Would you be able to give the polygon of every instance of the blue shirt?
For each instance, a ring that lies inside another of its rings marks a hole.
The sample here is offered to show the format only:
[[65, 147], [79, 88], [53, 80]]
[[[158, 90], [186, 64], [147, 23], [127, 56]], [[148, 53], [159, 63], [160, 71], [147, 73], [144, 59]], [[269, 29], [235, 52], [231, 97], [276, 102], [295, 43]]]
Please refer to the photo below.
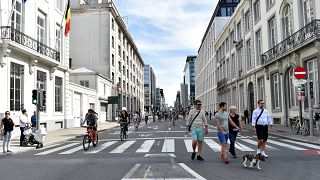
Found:
[[[272, 119], [269, 114], [268, 110], [264, 109], [263, 113], [262, 114], [258, 120], [257, 124], [260, 125], [271, 125], [273, 124]], [[256, 122], [257, 119], [262, 110], [261, 108], [257, 108], [257, 109], [253, 111], [252, 118], [252, 126], [255, 126]]]
[[34, 126], [36, 123], [37, 119], [36, 115], [32, 115], [31, 118], [31, 122]]

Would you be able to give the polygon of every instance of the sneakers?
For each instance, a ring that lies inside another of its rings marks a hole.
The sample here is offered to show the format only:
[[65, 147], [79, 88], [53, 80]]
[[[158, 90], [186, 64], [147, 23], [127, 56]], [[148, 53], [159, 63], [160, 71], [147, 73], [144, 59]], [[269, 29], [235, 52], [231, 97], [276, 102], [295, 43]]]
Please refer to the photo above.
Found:
[[197, 157], [197, 160], [201, 161], [205, 161], [204, 160], [199, 154]]
[[227, 164], [229, 163], [229, 161], [227, 157], [226, 157], [224, 158], [223, 159], [224, 163]]
[[196, 155], [196, 153], [194, 151], [191, 156], [191, 159], [194, 160]]
[[265, 156], [260, 153], [258, 153], [257, 156], [259, 156], [261, 160], [261, 161], [265, 161]]
[[266, 154], [265, 154], [264, 150], [262, 153], [261, 151], [261, 155], [262, 155], [266, 158], [270, 157]]
[[6, 151], [9, 153], [13, 153], [13, 151], [9, 150]]

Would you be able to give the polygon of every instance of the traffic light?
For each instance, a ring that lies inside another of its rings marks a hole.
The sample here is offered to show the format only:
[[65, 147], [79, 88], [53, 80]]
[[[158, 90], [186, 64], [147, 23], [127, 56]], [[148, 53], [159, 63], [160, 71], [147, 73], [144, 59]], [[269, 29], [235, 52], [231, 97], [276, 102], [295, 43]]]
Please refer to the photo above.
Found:
[[37, 105], [38, 101], [38, 90], [34, 89], [33, 91], [32, 89], [32, 104]]
[[42, 107], [46, 107], [46, 90], [42, 90], [41, 93], [41, 105]]
[[314, 99], [314, 95], [313, 86], [313, 82], [311, 81], [310, 80], [309, 84], [310, 98], [313, 99]]

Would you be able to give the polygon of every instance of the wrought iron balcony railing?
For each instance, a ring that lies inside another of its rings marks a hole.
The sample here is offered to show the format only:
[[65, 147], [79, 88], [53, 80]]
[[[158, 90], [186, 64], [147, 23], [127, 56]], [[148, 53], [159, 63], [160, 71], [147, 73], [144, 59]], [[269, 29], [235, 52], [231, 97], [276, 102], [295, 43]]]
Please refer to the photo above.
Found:
[[223, 78], [223, 79], [217, 82], [217, 87], [218, 89], [223, 87], [227, 85], [228, 78], [227, 80], [227, 78]]
[[308, 24], [287, 38], [263, 54], [261, 56], [262, 64], [266, 64], [276, 60], [277, 59], [287, 54], [300, 47], [302, 47], [313, 40], [317, 38], [320, 38], [320, 20], [314, 20]]
[[45, 45], [38, 41], [19, 31], [9, 26], [2, 26], [0, 27], [1, 39], [8, 39], [22, 45], [39, 53], [57, 61], [60, 62], [60, 52], [57, 51]]

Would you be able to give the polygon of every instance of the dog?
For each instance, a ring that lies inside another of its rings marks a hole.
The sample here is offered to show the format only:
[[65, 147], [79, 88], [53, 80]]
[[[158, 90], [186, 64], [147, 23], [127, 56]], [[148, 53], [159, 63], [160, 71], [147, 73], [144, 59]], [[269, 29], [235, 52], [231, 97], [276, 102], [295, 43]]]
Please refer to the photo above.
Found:
[[250, 164], [249, 168], [256, 167], [260, 170], [261, 169], [260, 166], [260, 161], [264, 160], [262, 159], [264, 158], [260, 155], [255, 155], [251, 153], [252, 154], [245, 154], [243, 157], [243, 166], [246, 167], [247, 167], [247, 161], [251, 162], [250, 163]]

